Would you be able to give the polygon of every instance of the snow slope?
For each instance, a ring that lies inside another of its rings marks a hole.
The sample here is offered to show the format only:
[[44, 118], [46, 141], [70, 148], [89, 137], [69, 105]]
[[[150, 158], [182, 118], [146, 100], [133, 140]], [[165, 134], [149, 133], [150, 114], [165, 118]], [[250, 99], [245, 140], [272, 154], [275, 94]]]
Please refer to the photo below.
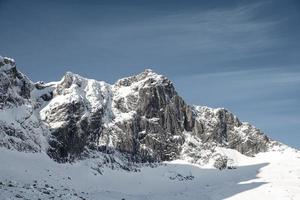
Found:
[[0, 199], [75, 199], [102, 199], [107, 200], [120, 199], [177, 200], [182, 200], [186, 199], [190, 200], [209, 199], [213, 200], [228, 199], [234, 200], [271, 199], [286, 200], [295, 199], [300, 199], [300, 153], [293, 149], [289, 148], [264, 153], [260, 153], [254, 157], [246, 157], [234, 150], [229, 150], [238, 158], [237, 169], [233, 169], [219, 170], [211, 168], [202, 168], [194, 164], [190, 164], [186, 161], [178, 160], [164, 163], [156, 167], [142, 167], [139, 172], [130, 172], [122, 170], [113, 170], [109, 168], [105, 169], [102, 175], [91, 168], [91, 164], [95, 161], [91, 159], [73, 163], [59, 164], [50, 159], [46, 154], [40, 153], [27, 153], [12, 151], [0, 148]]

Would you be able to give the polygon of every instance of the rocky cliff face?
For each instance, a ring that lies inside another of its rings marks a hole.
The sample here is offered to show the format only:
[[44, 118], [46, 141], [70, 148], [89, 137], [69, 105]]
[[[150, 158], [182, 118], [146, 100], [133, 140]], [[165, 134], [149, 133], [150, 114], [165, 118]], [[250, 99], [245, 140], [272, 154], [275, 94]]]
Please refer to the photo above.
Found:
[[0, 108], [2, 109], [10, 107], [16, 105], [22, 105], [29, 101], [30, 99], [30, 93], [33, 87], [33, 85], [31, 81], [25, 76], [16, 69], [16, 65], [14, 60], [9, 58], [4, 57], [0, 57], [0, 81], [1, 79], [0, 86]]
[[248, 123], [241, 122], [238, 118], [226, 109], [214, 109], [206, 107], [201, 107], [197, 106], [195, 108], [197, 115], [197, 120], [202, 124], [203, 130], [203, 134], [200, 135], [201, 140], [205, 142], [215, 142], [220, 145], [226, 147], [237, 150], [243, 154], [250, 156], [255, 154], [261, 152], [267, 151], [267, 149], [270, 139], [265, 135], [258, 129]]
[[[252, 155], [267, 150], [273, 142], [259, 130], [249, 124], [240, 122], [238, 118], [227, 110], [187, 105], [177, 93], [171, 81], [165, 77], [150, 70], [146, 70], [140, 74], [122, 79], [111, 85], [107, 83], [85, 78], [68, 71], [60, 82], [44, 83], [33, 83], [16, 69], [14, 61], [10, 59], [1, 57], [0, 68], [0, 90], [1, 94], [0, 103], [0, 128], [1, 134], [0, 145], [19, 150], [46, 150], [49, 156], [60, 162], [71, 161], [84, 155], [90, 150], [103, 152], [109, 154], [116, 152], [122, 153], [129, 159], [136, 162], [150, 162], [171, 160], [179, 158], [188, 158], [192, 162], [202, 163], [207, 162], [213, 155], [216, 147], [222, 147], [235, 149], [246, 155]], [[13, 124], [8, 123], [7, 116], [11, 114], [13, 110], [20, 110], [28, 114], [20, 117], [24, 120], [20, 122], [17, 115], [11, 116]], [[18, 128], [14, 123], [18, 123], [22, 128]]]
[[[115, 125], [114, 132], [117, 132], [119, 139], [126, 133], [124, 140], [116, 143], [117, 150], [125, 151], [131, 154], [136, 158], [142, 161], [152, 161], [171, 160], [177, 157], [180, 152], [180, 147], [184, 142], [184, 138], [183, 131], [188, 128], [187, 117], [188, 107], [180, 96], [176, 92], [172, 83], [165, 77], [158, 75], [150, 70], [147, 70], [139, 75], [119, 80], [113, 87], [113, 97], [112, 108], [114, 115], [117, 119]], [[130, 136], [130, 142], [126, 139], [128, 132]], [[122, 116], [130, 114], [124, 118]]]
[[17, 70], [16, 67], [15, 61], [12, 59], [0, 56], [0, 145], [10, 149], [16, 149], [20, 151], [31, 151], [36, 152], [46, 150], [47, 146], [46, 137], [49, 133], [47, 128], [39, 118], [35, 108], [36, 103], [31, 94], [35, 87], [33, 83], [24, 75]]

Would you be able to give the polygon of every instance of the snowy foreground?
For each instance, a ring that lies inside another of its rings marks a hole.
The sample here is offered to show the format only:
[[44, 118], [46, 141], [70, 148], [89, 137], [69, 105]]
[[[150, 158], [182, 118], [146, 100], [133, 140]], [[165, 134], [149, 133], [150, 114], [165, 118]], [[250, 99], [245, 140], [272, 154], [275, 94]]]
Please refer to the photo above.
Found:
[[121, 170], [104, 169], [103, 176], [89, 167], [89, 160], [78, 162], [71, 164], [59, 164], [50, 159], [46, 154], [38, 153], [27, 153], [12, 151], [0, 148], [0, 199], [86, 199], [120, 199], [132, 200], [135, 199], [180, 200], [187, 199], [191, 200], [200, 199], [212, 199], [216, 200], [225, 199], [278, 199], [282, 200], [289, 199], [300, 199], [300, 153], [292, 149], [288, 148], [283, 151], [277, 151], [259, 154], [253, 158], [244, 156], [235, 151], [231, 150], [237, 164], [237, 169], [227, 169], [221, 171], [207, 167], [205, 168], [189, 164], [183, 161], [175, 161], [158, 166], [153, 168], [149, 167], [143, 167], [140, 172], [129, 172]]

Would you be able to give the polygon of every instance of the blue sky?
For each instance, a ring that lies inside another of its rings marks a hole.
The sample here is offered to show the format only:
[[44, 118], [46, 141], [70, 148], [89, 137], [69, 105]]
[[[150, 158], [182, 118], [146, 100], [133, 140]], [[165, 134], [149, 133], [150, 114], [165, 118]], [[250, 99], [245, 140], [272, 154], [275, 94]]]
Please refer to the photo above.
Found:
[[296, 0], [240, 1], [212, 1], [151, 0], [109, 0], [105, 1], [97, 0], [0, 0], [0, 55], [14, 57], [17, 62], [18, 68], [35, 81], [42, 80], [46, 81], [59, 80], [66, 71], [72, 71], [87, 77], [112, 83], [120, 78], [141, 72], [146, 68], [150, 68], [169, 77], [174, 83], [178, 91], [188, 103], [216, 107], [225, 107], [232, 111], [244, 121], [249, 121], [273, 138], [300, 149], [300, 2]]

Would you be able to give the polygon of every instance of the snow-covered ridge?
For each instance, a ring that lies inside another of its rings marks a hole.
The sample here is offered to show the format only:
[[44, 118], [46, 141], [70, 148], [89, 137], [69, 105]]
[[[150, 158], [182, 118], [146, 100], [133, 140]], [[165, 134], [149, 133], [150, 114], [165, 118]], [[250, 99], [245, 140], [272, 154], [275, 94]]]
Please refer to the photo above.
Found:
[[[148, 69], [139, 74], [118, 80], [115, 84], [111, 85], [104, 82], [86, 78], [68, 71], [60, 81], [47, 83], [39, 82], [34, 84], [24, 75], [16, 69], [15, 62], [11, 59], [1, 57], [0, 61], [7, 70], [2, 71], [1, 76], [6, 78], [0, 81], [0, 91], [9, 91], [5, 98], [1, 99], [0, 131], [2, 129], [0, 141], [0, 145], [11, 149], [24, 150], [45, 151], [50, 156], [59, 162], [71, 161], [81, 157], [91, 150], [109, 153], [119, 152], [125, 154], [131, 160], [138, 162], [153, 162], [178, 159], [182, 159], [200, 165], [206, 165], [216, 160], [218, 156], [226, 156], [226, 152], [222, 154], [217, 150], [221, 148], [233, 149], [247, 156], [252, 156], [260, 152], [268, 151], [278, 144], [273, 141], [252, 125], [242, 122], [234, 115], [225, 109], [215, 109], [202, 106], [188, 106], [177, 93], [171, 81], [167, 78]], [[16, 115], [16, 111], [21, 114]]]
[[67, 116], [54, 116], [53, 119], [49, 118], [51, 110], [60, 109], [59, 107], [63, 104], [76, 103], [83, 103], [85, 107], [84, 106], [85, 113], [83, 117], [89, 116], [89, 111], [93, 112], [95, 109], [100, 109], [110, 102], [111, 94], [111, 86], [104, 82], [91, 79], [87, 79], [80, 76], [71, 72], [67, 72], [62, 79], [62, 80], [51, 86], [54, 88], [53, 93], [53, 99], [40, 111], [41, 119], [45, 121], [49, 121], [50, 127], [54, 128], [63, 124], [64, 118]]
[[125, 86], [130, 87], [128, 86], [135, 87], [147, 87], [159, 84], [169, 84], [171, 83], [165, 76], [157, 74], [153, 70], [149, 69], [145, 69], [145, 71], [137, 75], [132, 76], [120, 79], [114, 84], [116, 87], [122, 85], [120, 86]]

